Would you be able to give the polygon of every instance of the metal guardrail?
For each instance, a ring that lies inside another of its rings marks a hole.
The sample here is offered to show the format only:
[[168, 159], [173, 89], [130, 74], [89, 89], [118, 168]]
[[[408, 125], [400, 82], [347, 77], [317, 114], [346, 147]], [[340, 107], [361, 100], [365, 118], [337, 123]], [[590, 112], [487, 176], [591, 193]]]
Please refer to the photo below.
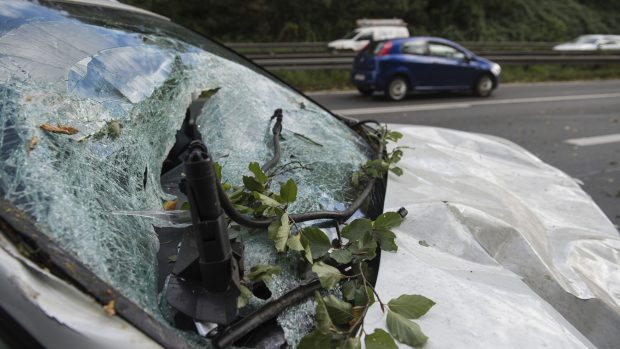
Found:
[[[327, 42], [256, 42], [250, 42], [248, 43], [227, 43], [226, 45], [239, 51], [254, 49], [266, 50], [280, 48], [295, 48], [302, 49], [323, 48], [327, 48]], [[493, 48], [520, 48], [518, 49], [536, 48], [549, 49], [559, 43], [555, 42], [489, 42], [468, 41], [464, 42], [459, 42], [464, 46], [470, 48], [478, 48], [482, 47]]]
[[[284, 42], [280, 43], [232, 43], [228, 45], [263, 66], [271, 70], [285, 69], [290, 70], [335, 69], [347, 69], [351, 67], [355, 56], [355, 52], [329, 52], [325, 42], [302, 43], [298, 42]], [[548, 42], [462, 42], [464, 46], [484, 57], [504, 65], [563, 64], [567, 65], [584, 64], [605, 64], [620, 63], [620, 52], [559, 52], [550, 50], [556, 43]]]

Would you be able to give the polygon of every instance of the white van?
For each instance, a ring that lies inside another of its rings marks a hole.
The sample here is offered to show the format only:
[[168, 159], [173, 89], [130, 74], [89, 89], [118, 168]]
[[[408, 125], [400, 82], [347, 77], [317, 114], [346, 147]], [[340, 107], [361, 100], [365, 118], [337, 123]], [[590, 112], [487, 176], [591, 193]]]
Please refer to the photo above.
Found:
[[399, 38], [405, 38], [410, 36], [405, 22], [399, 19], [365, 19], [356, 21], [358, 27], [340, 39], [328, 43], [329, 50], [346, 50], [361, 51], [371, 41], [375, 41]]

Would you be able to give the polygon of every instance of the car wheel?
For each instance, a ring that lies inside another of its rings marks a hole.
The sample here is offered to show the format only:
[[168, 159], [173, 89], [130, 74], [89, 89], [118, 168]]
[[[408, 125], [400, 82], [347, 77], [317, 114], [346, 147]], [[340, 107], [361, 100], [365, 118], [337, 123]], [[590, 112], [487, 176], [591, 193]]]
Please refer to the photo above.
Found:
[[474, 88], [474, 92], [477, 96], [482, 97], [486, 97], [490, 96], [493, 90], [493, 82], [492, 78], [488, 75], [484, 74], [486, 75], [483, 75], [478, 79]]
[[358, 91], [363, 95], [368, 96], [372, 95], [374, 91], [373, 89], [369, 88], [357, 87]]
[[402, 77], [394, 77], [388, 84], [384, 94], [390, 99], [395, 101], [402, 100], [407, 94], [409, 89], [407, 81]]

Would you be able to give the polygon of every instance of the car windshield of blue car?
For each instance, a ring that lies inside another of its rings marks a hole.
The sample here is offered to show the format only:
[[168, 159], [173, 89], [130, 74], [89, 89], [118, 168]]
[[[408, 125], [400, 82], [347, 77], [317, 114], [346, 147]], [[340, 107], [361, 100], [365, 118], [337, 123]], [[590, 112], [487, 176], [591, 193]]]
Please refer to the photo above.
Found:
[[[221, 164], [223, 181], [239, 185], [251, 162], [265, 163], [273, 152], [270, 118], [277, 107], [284, 111], [281, 164], [293, 161], [303, 165], [277, 179], [274, 183], [293, 177], [299, 189], [298, 198], [290, 212], [343, 209], [356, 198], [358, 191], [350, 183], [350, 175], [369, 159], [372, 150], [361, 137], [319, 106], [225, 48], [163, 19], [149, 15], [67, 3], [4, 1], [0, 8], [0, 195], [27, 214], [37, 227], [111, 286], [169, 327], [172, 321], [156, 285], [158, 239], [152, 226], [177, 224], [164, 219], [163, 203], [176, 198], [163, 191], [160, 181], [162, 164], [175, 141], [175, 135], [193, 98], [207, 91], [209, 96], [197, 120], [198, 127], [215, 160]], [[282, 265], [284, 272], [266, 283], [276, 299], [301, 281], [293, 269], [290, 256], [278, 256], [265, 231], [251, 234], [242, 228], [240, 234], [244, 241], [246, 270], [258, 263]], [[293, 346], [312, 326], [313, 302], [307, 301], [284, 312], [277, 319]], [[259, 308], [265, 301], [253, 298], [250, 307]]]

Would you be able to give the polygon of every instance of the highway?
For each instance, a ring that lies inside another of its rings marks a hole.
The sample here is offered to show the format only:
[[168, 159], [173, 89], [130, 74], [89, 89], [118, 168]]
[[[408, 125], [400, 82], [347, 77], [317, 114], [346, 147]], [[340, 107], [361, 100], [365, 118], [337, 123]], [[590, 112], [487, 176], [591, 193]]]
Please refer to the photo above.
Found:
[[355, 91], [308, 93], [310, 97], [334, 112], [360, 119], [375, 119], [382, 122], [436, 126], [494, 135], [508, 139], [520, 145], [550, 164], [562, 170], [583, 183], [582, 187], [601, 208], [618, 229], [620, 222], [620, 80], [591, 81], [501, 85], [490, 98], [479, 98], [466, 93], [414, 94], [399, 102], [391, 102], [379, 95], [368, 97], [362, 96]]

